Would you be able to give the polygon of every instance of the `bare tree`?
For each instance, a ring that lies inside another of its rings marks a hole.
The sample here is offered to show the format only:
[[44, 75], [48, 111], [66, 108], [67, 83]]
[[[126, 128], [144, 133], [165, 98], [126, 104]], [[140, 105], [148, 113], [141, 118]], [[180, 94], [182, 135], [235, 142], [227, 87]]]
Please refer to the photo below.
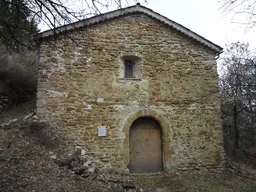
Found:
[[238, 43], [233, 43], [226, 49], [226, 53], [223, 57], [221, 63], [223, 67], [220, 82], [221, 87], [222, 103], [222, 115], [223, 119], [224, 127], [228, 126], [232, 129], [228, 133], [231, 137], [233, 141], [236, 148], [243, 147], [256, 146], [256, 58], [253, 51], [249, 50], [249, 44], [247, 44], [236, 42]]
[[232, 15], [233, 21], [233, 22], [246, 25], [247, 28], [252, 28], [255, 26], [256, 22], [256, 0], [219, 0], [219, 1], [221, 5], [221, 10], [226, 14]]
[[42, 27], [44, 25], [46, 29], [51, 29], [55, 30], [58, 26], [71, 23], [83, 19], [96, 15], [101, 14], [102, 11], [107, 10], [111, 7], [114, 8], [121, 8], [128, 5], [133, 4], [141, 0], [134, 0], [130, 1], [126, 0], [75, 0], [77, 1], [69, 0], [0, 0], [0, 39], [7, 47], [12, 49], [16, 49], [18, 44], [24, 47], [31, 47], [31, 36], [37, 32], [35, 25], [38, 24]]

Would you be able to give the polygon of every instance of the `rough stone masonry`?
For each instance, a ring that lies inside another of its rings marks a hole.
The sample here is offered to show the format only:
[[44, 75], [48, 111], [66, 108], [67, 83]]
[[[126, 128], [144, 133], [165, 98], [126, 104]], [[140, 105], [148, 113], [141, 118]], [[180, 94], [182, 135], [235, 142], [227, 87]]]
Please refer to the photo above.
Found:
[[[57, 126], [61, 135], [72, 145], [78, 145], [85, 149], [96, 159], [104, 163], [106, 168], [126, 170], [129, 163], [129, 130], [131, 125], [137, 118], [147, 116], [157, 120], [161, 126], [162, 130], [163, 169], [166, 171], [176, 169], [192, 169], [202, 167], [218, 167], [223, 159], [222, 136], [220, 117], [220, 96], [218, 88], [218, 80], [216, 60], [217, 51], [178, 31], [149, 15], [137, 11], [132, 13], [124, 14], [110, 19], [106, 19], [67, 32], [41, 38], [38, 90], [37, 97], [37, 116]], [[124, 78], [124, 66], [123, 61], [127, 58], [135, 60], [134, 76], [130, 78]], [[98, 137], [98, 126], [106, 126], [107, 137]]]

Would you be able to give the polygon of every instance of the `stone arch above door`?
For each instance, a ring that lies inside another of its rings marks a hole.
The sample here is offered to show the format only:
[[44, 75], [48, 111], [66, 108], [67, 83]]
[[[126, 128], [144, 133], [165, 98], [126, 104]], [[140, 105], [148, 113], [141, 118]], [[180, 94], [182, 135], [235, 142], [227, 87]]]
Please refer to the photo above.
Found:
[[129, 134], [130, 128], [133, 122], [137, 119], [141, 117], [150, 117], [155, 120], [160, 124], [162, 133], [162, 141], [163, 161], [163, 167], [164, 171], [169, 170], [171, 165], [171, 159], [172, 151], [169, 146], [169, 138], [168, 140], [170, 133], [170, 127], [166, 121], [165, 121], [163, 116], [159, 113], [151, 110], [150, 112], [147, 110], [140, 110], [128, 116], [125, 124], [123, 128], [123, 132], [125, 133], [125, 137], [123, 143], [123, 154], [124, 162], [126, 165], [126, 167], [129, 163]]

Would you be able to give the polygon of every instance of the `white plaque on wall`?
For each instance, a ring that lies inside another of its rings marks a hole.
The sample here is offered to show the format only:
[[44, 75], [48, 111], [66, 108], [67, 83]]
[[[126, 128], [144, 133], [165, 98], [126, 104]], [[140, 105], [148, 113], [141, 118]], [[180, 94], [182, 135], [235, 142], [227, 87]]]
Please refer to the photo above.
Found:
[[99, 137], [103, 137], [106, 136], [106, 126], [99, 126], [98, 129], [98, 135]]

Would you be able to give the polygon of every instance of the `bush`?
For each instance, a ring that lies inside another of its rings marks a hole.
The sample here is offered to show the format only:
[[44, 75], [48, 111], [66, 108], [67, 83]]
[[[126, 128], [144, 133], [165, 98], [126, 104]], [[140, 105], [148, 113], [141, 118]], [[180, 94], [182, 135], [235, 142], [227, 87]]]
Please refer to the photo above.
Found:
[[32, 52], [27, 52], [22, 54], [16, 53], [11, 53], [7, 52], [7, 51], [3, 45], [0, 45], [0, 96], [3, 95], [8, 97], [9, 101], [8, 105], [23, 103], [34, 98], [36, 94], [37, 80], [37, 73], [36, 54]]

